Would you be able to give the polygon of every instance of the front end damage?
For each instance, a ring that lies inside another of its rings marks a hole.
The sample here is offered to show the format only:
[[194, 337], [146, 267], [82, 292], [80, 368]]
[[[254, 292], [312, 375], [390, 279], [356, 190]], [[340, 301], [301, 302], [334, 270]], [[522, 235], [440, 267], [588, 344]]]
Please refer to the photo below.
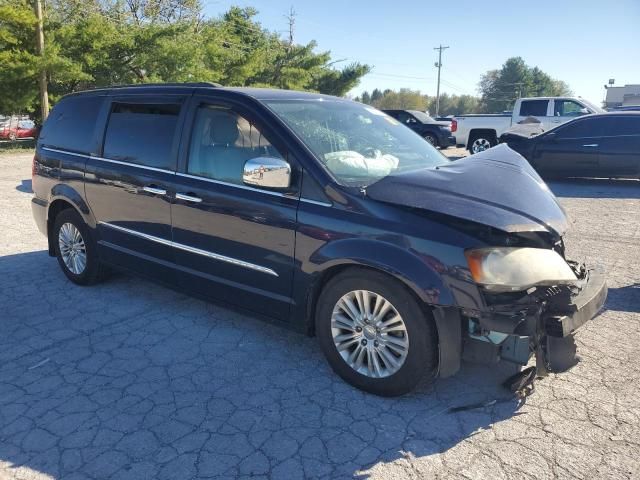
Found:
[[566, 371], [577, 363], [574, 335], [575, 331], [595, 316], [604, 304], [607, 294], [607, 288], [603, 273], [599, 270], [588, 270], [584, 265], [567, 261], [579, 281], [572, 285], [532, 287], [522, 292], [494, 293], [483, 292], [484, 305], [478, 309], [461, 309], [462, 359], [470, 361], [484, 363], [494, 363], [503, 360], [526, 366], [531, 357], [535, 355], [537, 375], [544, 376], [549, 372], [559, 372]]

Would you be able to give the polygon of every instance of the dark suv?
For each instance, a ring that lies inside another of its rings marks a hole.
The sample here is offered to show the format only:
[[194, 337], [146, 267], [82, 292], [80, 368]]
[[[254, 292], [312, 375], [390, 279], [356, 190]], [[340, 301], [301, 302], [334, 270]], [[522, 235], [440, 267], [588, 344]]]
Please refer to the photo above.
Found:
[[564, 369], [573, 353], [572, 332], [596, 314], [607, 297], [603, 275], [565, 259], [562, 237], [567, 225], [563, 209], [523, 158], [503, 146], [452, 164], [422, 138], [376, 109], [346, 100], [317, 94], [258, 89], [220, 88], [202, 83], [111, 88], [73, 94], [60, 99], [42, 129], [33, 163], [33, 214], [64, 274], [75, 284], [88, 285], [102, 279], [107, 266], [123, 269], [203, 297], [239, 306], [282, 324], [317, 337], [332, 368], [349, 383], [375, 394], [394, 395], [410, 391], [422, 377], [450, 376], [458, 370], [462, 358], [486, 362], [504, 359], [524, 365], [535, 352], [539, 372]]
[[387, 114], [405, 125], [420, 135], [432, 145], [441, 148], [447, 148], [456, 144], [455, 136], [452, 135], [451, 128], [451, 121], [437, 121], [425, 113], [420, 111], [412, 110], [382, 110]]

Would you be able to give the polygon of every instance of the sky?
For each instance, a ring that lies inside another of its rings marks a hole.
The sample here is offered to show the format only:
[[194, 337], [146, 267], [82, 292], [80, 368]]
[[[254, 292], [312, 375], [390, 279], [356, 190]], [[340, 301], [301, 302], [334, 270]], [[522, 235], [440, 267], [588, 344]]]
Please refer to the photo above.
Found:
[[433, 96], [436, 92], [437, 70], [434, 65], [438, 52], [433, 48], [442, 45], [450, 47], [442, 53], [441, 92], [478, 95], [477, 85], [481, 75], [490, 69], [498, 69], [508, 57], [521, 56], [529, 66], [537, 66], [555, 78], [567, 82], [575, 95], [599, 104], [606, 94], [603, 86], [612, 77], [617, 85], [640, 83], [640, 0], [539, 0], [535, 1], [461, 0], [406, 0], [394, 1], [370, 0], [366, 1], [342, 0], [203, 0], [206, 16], [217, 16], [233, 5], [255, 7], [259, 12], [257, 20], [267, 29], [288, 35], [288, 22], [285, 16], [292, 6], [296, 13], [294, 39], [296, 43], [318, 42], [318, 50], [330, 50], [334, 60], [344, 60], [341, 64], [357, 61], [371, 65], [373, 69], [350, 94], [355, 96], [365, 90], [411, 88]]

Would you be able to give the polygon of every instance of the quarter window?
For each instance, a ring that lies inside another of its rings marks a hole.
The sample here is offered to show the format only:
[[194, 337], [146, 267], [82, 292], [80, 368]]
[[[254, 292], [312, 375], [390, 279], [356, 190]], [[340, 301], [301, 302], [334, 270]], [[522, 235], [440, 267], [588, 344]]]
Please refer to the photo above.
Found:
[[640, 115], [636, 116], [636, 115], [623, 116], [617, 115], [613, 115], [609, 116], [606, 116], [602, 118], [599, 130], [601, 130], [603, 136], [640, 136]]
[[180, 108], [180, 104], [158, 104], [114, 103], [109, 119], [104, 142], [104, 156], [107, 158], [157, 168], [173, 170], [175, 166], [173, 147]]
[[207, 106], [201, 106], [197, 111], [191, 137], [187, 173], [235, 184], [242, 184], [244, 164], [250, 159], [261, 157], [283, 158], [281, 154], [277, 151], [254, 124], [230, 109]]
[[533, 116], [537, 117], [542, 116], [547, 116], [548, 100], [527, 100], [521, 102], [520, 111], [520, 116]]
[[97, 118], [105, 97], [103, 96], [73, 95], [62, 98], [52, 111], [49, 117], [44, 124], [39, 140], [44, 145], [87, 154], [93, 152], [97, 143], [94, 133]]

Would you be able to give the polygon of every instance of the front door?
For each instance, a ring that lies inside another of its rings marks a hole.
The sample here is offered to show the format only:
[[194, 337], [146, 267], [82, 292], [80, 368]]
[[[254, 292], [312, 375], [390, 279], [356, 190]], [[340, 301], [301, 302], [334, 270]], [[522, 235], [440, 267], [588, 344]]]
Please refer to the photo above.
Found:
[[[281, 320], [287, 320], [291, 303], [296, 220], [298, 201], [298, 194], [244, 185], [243, 180], [243, 167], [247, 160], [259, 157], [277, 157], [286, 159], [287, 152], [281, 145], [277, 147], [269, 142], [269, 131], [248, 111], [225, 102], [217, 103], [207, 97], [194, 97], [190, 111], [186, 135], [183, 141], [183, 163], [177, 176], [179, 181], [172, 211], [173, 241], [178, 269], [179, 281], [191, 291], [216, 299], [239, 305]], [[266, 169], [257, 174], [266, 177], [271, 173]], [[288, 159], [294, 172], [296, 166]]]
[[599, 134], [593, 129], [589, 118], [585, 118], [574, 121], [551, 132], [541, 135], [537, 141], [531, 163], [537, 171], [550, 177], [555, 176], [591, 176], [596, 174], [598, 170], [599, 144]]
[[91, 156], [86, 163], [85, 188], [88, 203], [97, 221], [98, 243], [101, 257], [107, 261], [169, 283], [173, 280], [173, 270], [170, 266], [174, 259], [171, 245], [171, 198], [173, 198], [182, 106], [186, 99], [182, 96], [165, 96], [158, 98], [147, 96], [125, 96], [112, 98], [105, 106], [106, 125], [101, 156]]

